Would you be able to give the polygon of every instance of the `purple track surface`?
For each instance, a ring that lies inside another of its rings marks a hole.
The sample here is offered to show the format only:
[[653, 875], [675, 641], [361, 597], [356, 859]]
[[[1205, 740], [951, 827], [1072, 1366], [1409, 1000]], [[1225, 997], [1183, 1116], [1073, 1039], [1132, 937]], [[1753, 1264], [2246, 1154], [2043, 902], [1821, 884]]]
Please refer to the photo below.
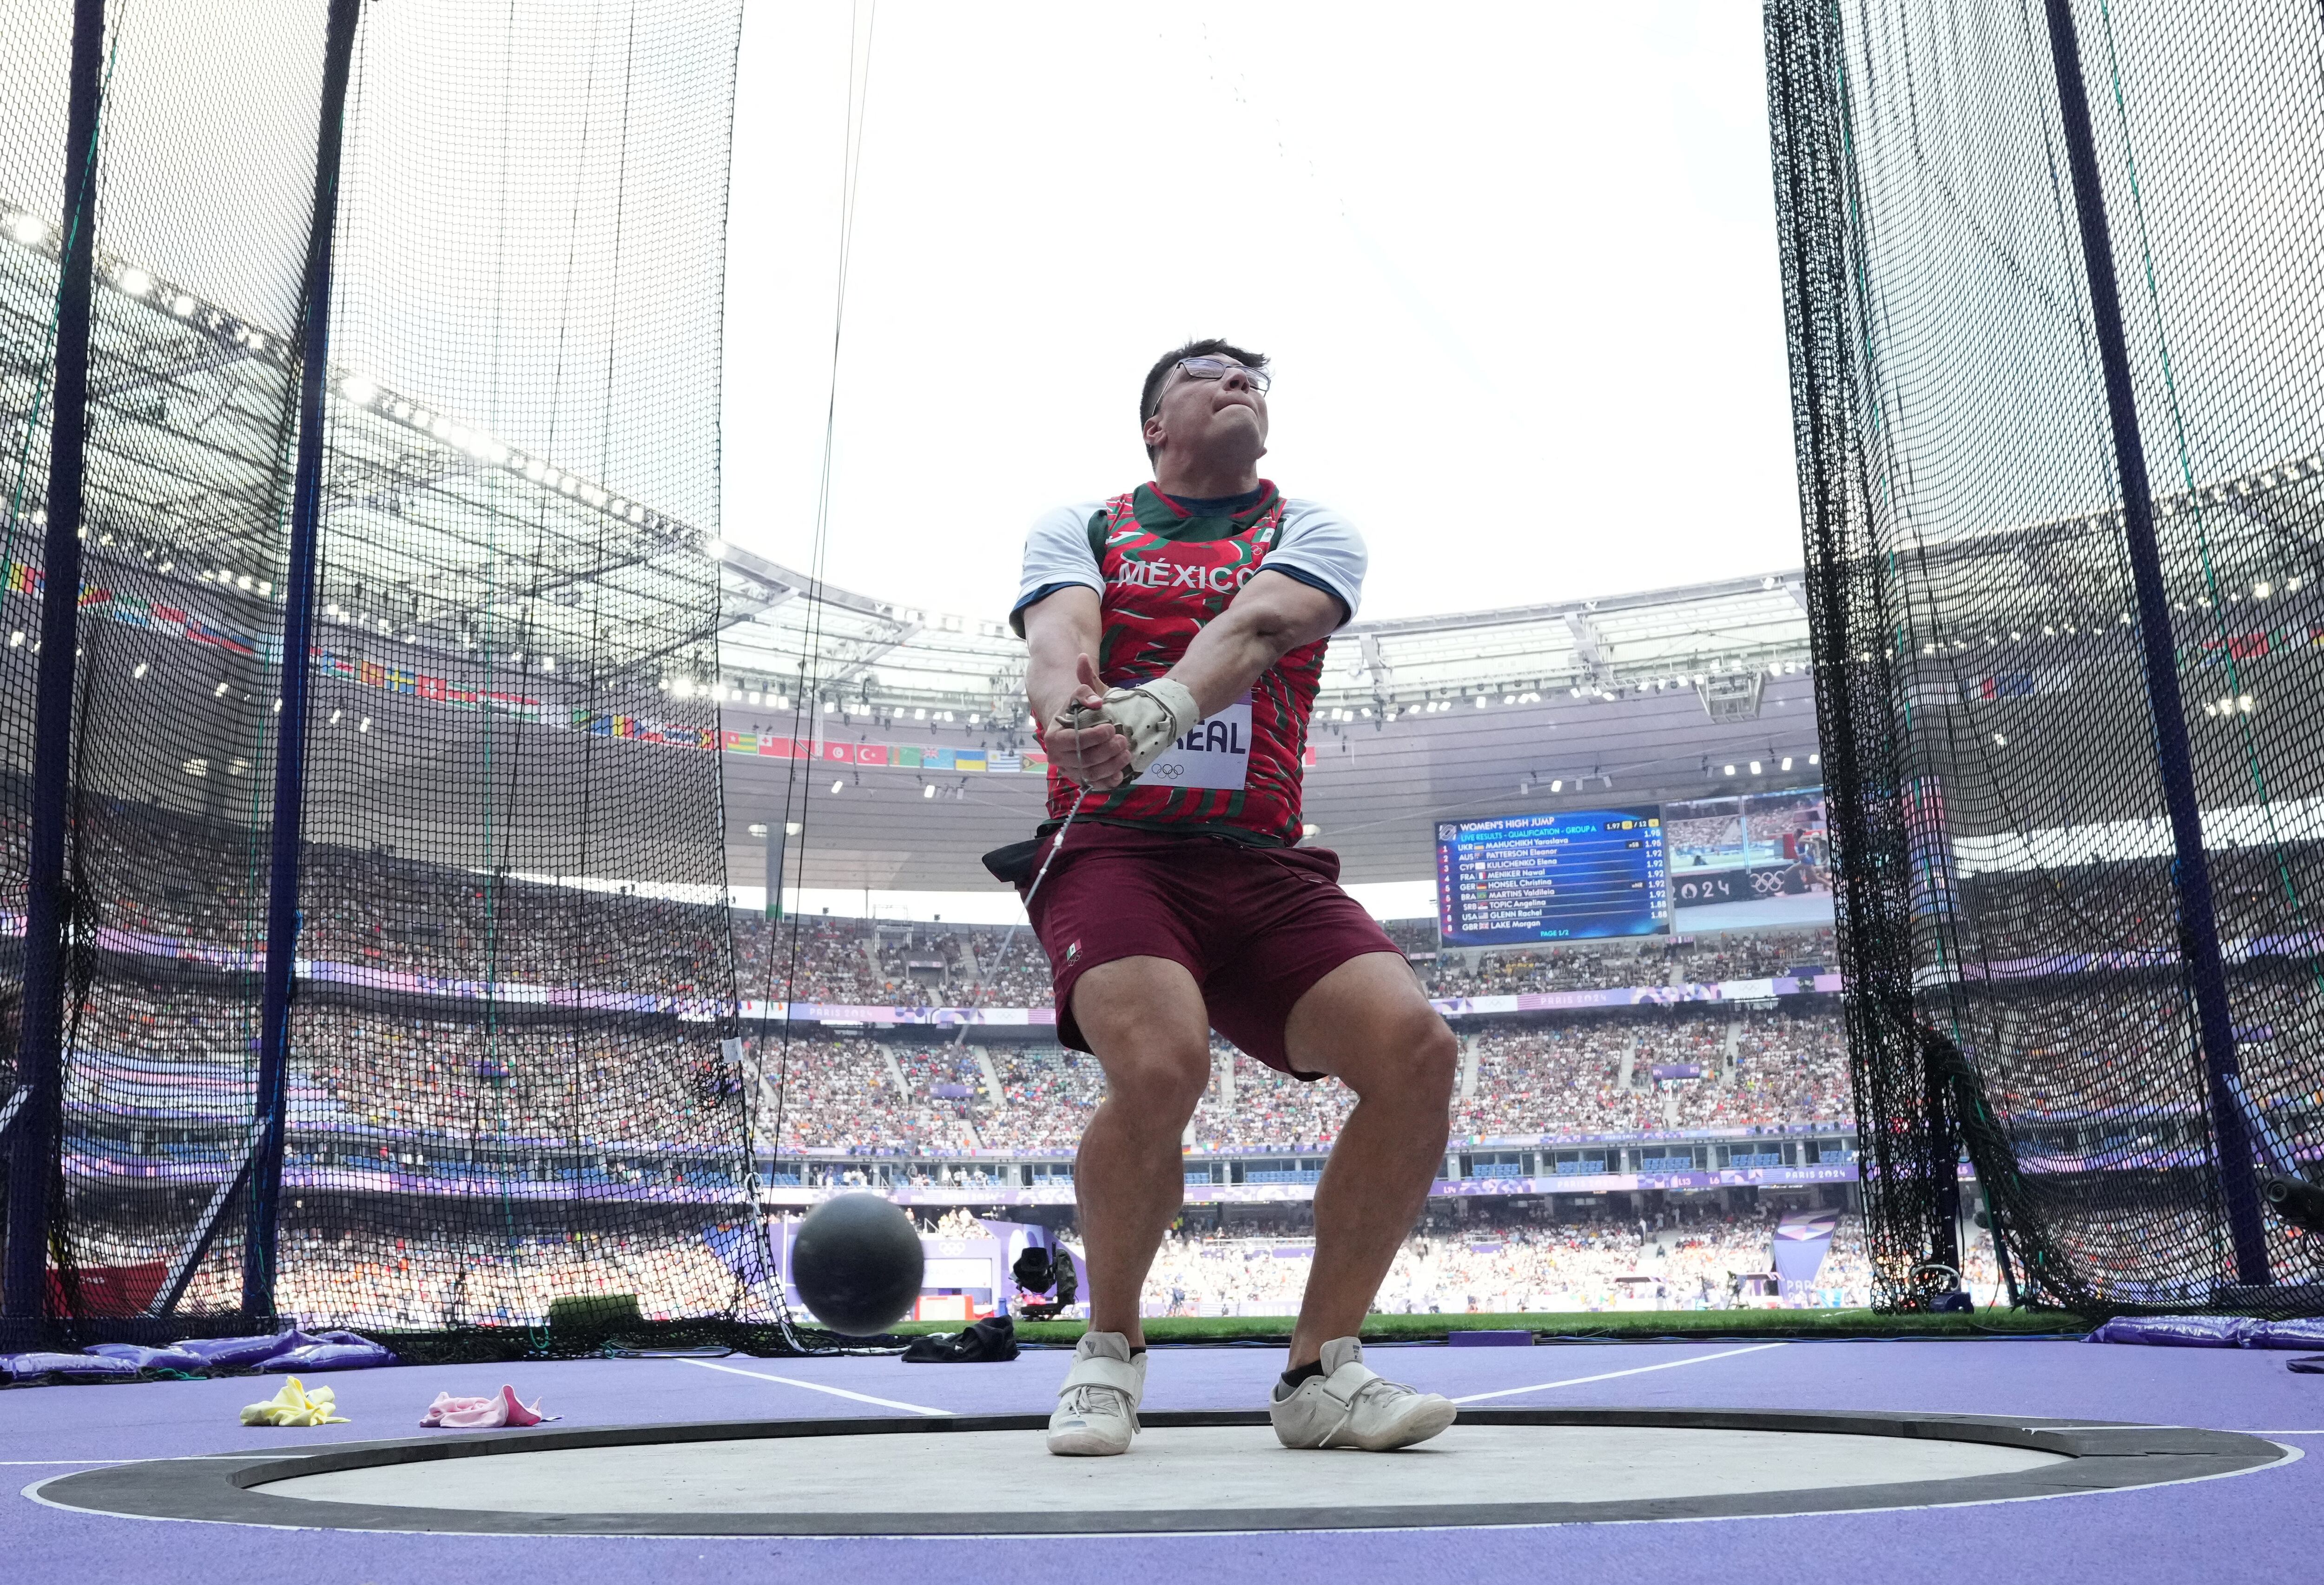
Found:
[[[2246, 1475], [2172, 1487], [1966, 1507], [1700, 1522], [1517, 1528], [1110, 1537], [695, 1539], [352, 1534], [113, 1518], [52, 1508], [15, 1494], [0, 1520], [0, 1574], [23, 1581], [294, 1580], [302, 1585], [437, 1585], [472, 1580], [525, 1585], [720, 1582], [1160, 1579], [1306, 1580], [1764, 1580], [1847, 1585], [1949, 1585], [2004, 1575], [2056, 1585], [2317, 1579], [2324, 1562], [2324, 1460], [2303, 1460]], [[2253, 1432], [2324, 1452], [2324, 1378], [2288, 1373], [2283, 1354], [2025, 1341], [1872, 1342], [1374, 1349], [1371, 1360], [1391, 1376], [1457, 1396], [1491, 1393], [1494, 1405], [1830, 1408], [2079, 1417]], [[1047, 1410], [1066, 1359], [1044, 1350], [1003, 1366], [908, 1366], [886, 1359], [681, 1361], [586, 1361], [342, 1373], [326, 1377], [353, 1424], [308, 1430], [241, 1428], [238, 1407], [272, 1395], [278, 1378], [0, 1391], [0, 1470], [19, 1494], [72, 1470], [114, 1461], [416, 1435], [419, 1414], [438, 1390], [485, 1395], [506, 1381], [571, 1425], [897, 1414], [899, 1407], [1018, 1413]], [[1155, 1409], [1257, 1408], [1280, 1361], [1264, 1350], [1156, 1350], [1147, 1402]]]

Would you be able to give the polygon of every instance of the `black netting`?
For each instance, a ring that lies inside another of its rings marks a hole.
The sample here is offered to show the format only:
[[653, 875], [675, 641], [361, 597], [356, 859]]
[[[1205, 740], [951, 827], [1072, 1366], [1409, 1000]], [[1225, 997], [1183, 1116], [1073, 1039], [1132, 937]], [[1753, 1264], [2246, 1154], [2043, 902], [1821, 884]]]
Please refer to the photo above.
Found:
[[[284, 1318], [454, 1338], [474, 1351], [593, 1336], [622, 1316], [729, 1326], [772, 1320], [735, 1027], [714, 703], [719, 605], [716, 453], [727, 134], [738, 6], [670, 3], [363, 6], [342, 122], [314, 604], [300, 818], [297, 947], [275, 1265], [244, 1226], [252, 1184], [300, 391], [327, 6], [269, 0], [233, 9], [139, 5], [115, 16], [101, 109], [80, 632], [70, 775], [69, 974], [45, 1313], [85, 1332], [106, 1323], [254, 1325], [253, 1282]], [[0, 699], [9, 990], [21, 980], [48, 443], [43, 395], [54, 367], [70, 15], [5, 24], [8, 123], [0, 138], [0, 308], [7, 317], [7, 585]]]
[[[1926, 1261], [1955, 1265], [1964, 1149], [2026, 1295], [2089, 1310], [2214, 1304], [2284, 1313], [2324, 1309], [2314, 1244], [2260, 1208], [2258, 1185], [2310, 1169], [2324, 1142], [2324, 1063], [2310, 900], [2319, 881], [2324, 501], [2324, 226], [2308, 198], [2324, 175], [2324, 14], [2309, 0], [2232, 9], [2094, 3], [1989, 9], [1776, 0], [1766, 8], [1772, 132], [1826, 779], [1840, 856], [1839, 904], [1872, 1256], [1883, 1304], [1920, 1303]], [[2150, 521], [2156, 548], [2144, 592], [2135, 547]]]

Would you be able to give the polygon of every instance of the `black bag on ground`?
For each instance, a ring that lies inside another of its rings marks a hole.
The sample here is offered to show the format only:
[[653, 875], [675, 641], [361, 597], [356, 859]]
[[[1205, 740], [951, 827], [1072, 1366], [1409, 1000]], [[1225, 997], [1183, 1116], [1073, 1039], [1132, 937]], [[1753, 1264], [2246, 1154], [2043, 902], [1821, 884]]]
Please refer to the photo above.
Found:
[[1016, 1359], [1019, 1352], [1010, 1317], [1001, 1315], [977, 1322], [960, 1333], [921, 1336], [912, 1341], [901, 1358], [907, 1363], [959, 1363], [1001, 1362]]

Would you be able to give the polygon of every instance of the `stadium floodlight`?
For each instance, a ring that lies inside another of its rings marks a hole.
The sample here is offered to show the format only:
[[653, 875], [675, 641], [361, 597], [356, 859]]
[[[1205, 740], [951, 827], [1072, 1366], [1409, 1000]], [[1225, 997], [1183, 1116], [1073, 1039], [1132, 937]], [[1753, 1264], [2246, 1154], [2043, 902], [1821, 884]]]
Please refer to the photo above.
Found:
[[366, 717], [362, 720], [359, 728], [359, 733], [368, 733], [372, 724], [372, 718]]
[[10, 235], [17, 241], [26, 246], [38, 246], [47, 240], [49, 228], [42, 219], [29, 214], [19, 214], [7, 224]]
[[844, 784], [843, 779], [835, 779], [831, 788], [832, 795], [836, 796], [842, 793]]
[[377, 387], [371, 380], [360, 375], [351, 375], [341, 383], [341, 393], [346, 400], [357, 405], [366, 406], [377, 396]]
[[1820, 753], [1811, 753], [1808, 757], [1808, 762], [1811, 767], [1820, 765]]
[[343, 711], [339, 709], [333, 709], [329, 718], [329, 724], [337, 724], [342, 718]]
[[230, 684], [225, 681], [220, 681], [214, 689], [213, 697], [222, 697], [228, 690]]
[[1993, 734], [1996, 746], [2006, 746], [2007, 740], [2004, 734], [1997, 733]]
[[1748, 762], [1749, 773], [1754, 776], [1761, 775], [1762, 771], [1762, 761], [1754, 760]]
[[1794, 761], [1793, 757], [1785, 756], [1781, 760], [1780, 769], [1788, 772], [1793, 769]]
[[143, 270], [133, 265], [122, 267], [116, 277], [116, 283], [122, 291], [132, 297], [143, 297], [152, 286], [152, 277]]
[[1563, 788], [1563, 779], [1553, 779], [1550, 785], [1550, 792], [1554, 793], [1562, 792]]
[[133, 678], [142, 678], [147, 674], [149, 668], [146, 662], [141, 661], [133, 668]]
[[25, 640], [25, 632], [22, 630], [13, 631], [9, 643], [11, 648], [21, 647]]
[[933, 784], [923, 784], [923, 795], [924, 798], [931, 799], [935, 797], [936, 789]]
[[1730, 763], [1724, 766], [1722, 774], [1729, 777], [1736, 775], [1736, 766]]
[[803, 825], [801, 822], [793, 821], [785, 823], [785, 831], [787, 835], [795, 837], [800, 835], [803, 831]]

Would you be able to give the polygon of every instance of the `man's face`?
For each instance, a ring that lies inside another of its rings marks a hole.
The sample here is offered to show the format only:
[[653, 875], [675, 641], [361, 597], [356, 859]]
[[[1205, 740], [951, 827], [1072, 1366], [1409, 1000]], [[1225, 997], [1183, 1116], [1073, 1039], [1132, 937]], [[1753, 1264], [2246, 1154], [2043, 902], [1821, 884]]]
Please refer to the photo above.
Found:
[[1255, 389], [1247, 370], [1229, 360], [1231, 365], [1222, 378], [1204, 379], [1192, 378], [1184, 367], [1173, 367], [1160, 392], [1157, 411], [1146, 425], [1146, 442], [1156, 446], [1166, 437], [1169, 447], [1181, 455], [1205, 456], [1239, 453], [1252, 458], [1264, 455], [1269, 423], [1266, 396]]

